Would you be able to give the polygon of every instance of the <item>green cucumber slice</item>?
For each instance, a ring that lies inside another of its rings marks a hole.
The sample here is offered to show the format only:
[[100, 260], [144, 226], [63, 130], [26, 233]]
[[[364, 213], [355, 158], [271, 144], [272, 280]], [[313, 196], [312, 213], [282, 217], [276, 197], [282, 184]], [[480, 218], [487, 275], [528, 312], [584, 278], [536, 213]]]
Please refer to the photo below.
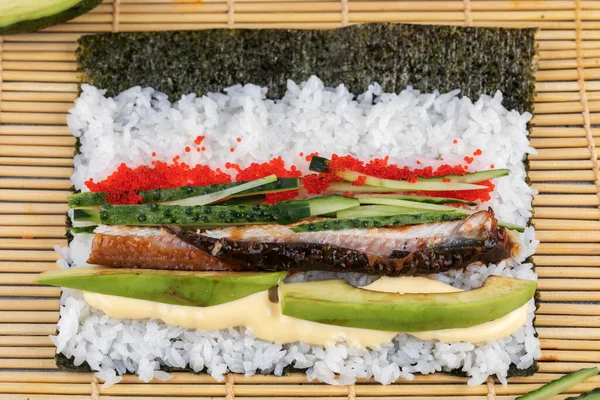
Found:
[[124, 205], [116, 206], [108, 204], [101, 206], [100, 210], [80, 209], [75, 209], [73, 213], [74, 222], [87, 221], [110, 225], [130, 225], [153, 226], [165, 224], [173, 224], [182, 226], [209, 227], [229, 225], [264, 224], [289, 224], [311, 216], [309, 201], [296, 201], [271, 205], [197, 206], [162, 205], [158, 204], [138, 205]]
[[384, 179], [366, 175], [353, 171], [346, 170], [336, 173], [336, 175], [349, 182], [353, 182], [362, 177], [366, 178], [365, 185], [379, 187], [396, 190], [409, 191], [446, 191], [469, 190], [486, 189], [486, 186], [476, 185], [468, 183], [446, 182], [429, 181], [427, 180], [421, 179], [413, 183], [407, 181]]
[[409, 213], [414, 213], [418, 211], [411, 208], [387, 205], [369, 205], [365, 206], [360, 206], [338, 211], [336, 215], [337, 219], [348, 219], [366, 217], [371, 217], [395, 215]]
[[594, 367], [590, 368], [581, 369], [575, 372], [570, 373], [548, 383], [542, 386], [538, 389], [530, 392], [522, 396], [517, 397], [515, 400], [543, 400], [550, 399], [551, 397], [561, 393], [578, 384], [598, 374], [598, 368]]
[[351, 229], [358, 228], [375, 228], [387, 226], [399, 226], [448, 221], [449, 220], [461, 219], [465, 215], [450, 211], [424, 211], [420, 212], [415, 210], [414, 212], [387, 216], [365, 217], [345, 219], [331, 219], [315, 222], [309, 222], [297, 225], [291, 230], [295, 232], [304, 232]]
[[433, 182], [433, 181], [440, 182], [444, 179], [445, 181], [450, 180], [450, 182], [475, 183], [493, 179], [509, 175], [511, 170], [507, 169], [495, 169], [493, 170], [488, 170], [469, 173], [462, 175], [448, 175], [440, 177], [432, 178], [420, 178], [428, 181]]
[[315, 197], [308, 200], [311, 211], [311, 216], [318, 216], [333, 213], [361, 205], [357, 199], [340, 195], [331, 195], [324, 197]]
[[270, 175], [266, 177], [252, 181], [247, 182], [216, 192], [189, 198], [161, 203], [165, 205], [196, 206], [200, 206], [210, 204], [232, 196], [241, 192], [248, 191], [267, 184], [277, 181], [276, 175]]

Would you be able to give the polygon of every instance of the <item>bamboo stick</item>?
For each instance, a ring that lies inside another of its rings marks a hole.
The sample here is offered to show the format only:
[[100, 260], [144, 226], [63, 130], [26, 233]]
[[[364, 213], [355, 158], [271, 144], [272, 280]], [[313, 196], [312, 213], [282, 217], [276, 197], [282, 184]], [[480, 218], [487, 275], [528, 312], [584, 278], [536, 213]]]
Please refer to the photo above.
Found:
[[[539, 92], [575, 92], [578, 90], [579, 86], [575, 80], [571, 82], [540, 82], [536, 83], [536, 90]], [[600, 82], [586, 82], [586, 89], [592, 91], [598, 91], [600, 87]], [[566, 51], [561, 52], [566, 54]]]
[[5, 70], [18, 70], [41, 71], [77, 71], [77, 64], [74, 62], [35, 62], [13, 61], [8, 61], [4, 60], [2, 63], [2, 68]]
[[0, 205], [0, 214], [63, 214], [67, 212], [68, 208], [67, 204], [43, 203], [8, 203], [2, 202]]
[[[578, 195], [572, 194], [568, 195], [546, 194], [534, 195], [533, 204], [535, 206], [558, 206], [568, 204], [572, 206], [598, 206], [598, 195]], [[571, 209], [571, 216], [568, 218], [573, 218], [573, 213], [579, 213], [579, 209]], [[534, 214], [539, 217], [537, 214], [537, 210], [534, 210]]]
[[537, 332], [540, 336], [545, 339], [561, 339], [580, 340], [584, 339], [589, 340], [600, 340], [600, 328], [583, 328], [555, 327], [536, 327]]
[[81, 80], [80, 74], [76, 72], [55, 72], [45, 71], [41, 72], [37, 71], [15, 71], [5, 70], [1, 72], [3, 81], [16, 81], [39, 82], [45, 82], [76, 83]]
[[[537, 266], [579, 266], [583, 267], [588, 266], [596, 266], [600, 265], [600, 257], [590, 256], [581, 256], [577, 257], [569, 256], [548, 256], [534, 255], [534, 261]], [[539, 271], [540, 267], [536, 270]], [[568, 269], [572, 270], [573, 268]]]
[[[600, 255], [600, 247], [595, 243], [540, 243], [537, 248], [537, 254], [541, 254], [543, 255], [547, 254], [564, 255], [570, 254], [575, 255]], [[572, 289], [577, 290], [577, 287]], [[569, 285], [564, 287], [570, 287]]]
[[3, 91], [31, 91], [35, 92], [39, 91], [54, 92], [65, 92], [78, 93], [77, 84], [71, 83], [56, 83], [34, 82], [3, 82]]
[[[31, 136], [22, 136], [2, 135], [0, 138], [0, 144], [5, 145], [30, 145], [34, 141], [36, 146], [41, 146], [45, 145], [50, 146], [74, 146], [76, 141], [75, 137], [65, 136], [61, 136], [57, 137], [47, 136], [36, 138], [32, 140]], [[46, 103], [39, 103], [42, 104], [48, 104]]]
[[582, 301], [600, 301], [600, 293], [592, 291], [550, 291], [546, 290], [540, 293], [541, 299], [544, 301], [563, 301], [567, 302]]
[[65, 203], [70, 192], [68, 191], [62, 191], [54, 190], [50, 191], [42, 190], [6, 190], [0, 189], [0, 201], [13, 201], [36, 202], [42, 202]]
[[[30, 371], [26, 374], [13, 371], [0, 371], [0, 382], [12, 382], [67, 383], [90, 383], [92, 379], [92, 373], [86, 372], [48, 371]], [[199, 383], [203, 382], [202, 378], [210, 375], [179, 373], [174, 373], [172, 379], [168, 382], [179, 383]], [[124, 375], [121, 383], [140, 382], [137, 377], [130, 375]], [[185, 380], [182, 382], [174, 382], [181, 376], [191, 375], [198, 378], [198, 382], [191, 380]], [[36, 339], [35, 335], [26, 338]], [[15, 337], [17, 341], [21, 337]], [[306, 377], [304, 381], [306, 382]]]
[[[49, 370], [56, 369], [56, 363], [54, 359], [16, 359], [12, 358], [10, 359], [0, 359], [0, 369], [45, 369]], [[26, 398], [30, 398], [28, 394]], [[89, 394], [87, 399], [89, 400]], [[21, 390], [16, 391], [20, 392]], [[3, 393], [3, 397], [5, 396]]]
[[[61, 292], [60, 288], [39, 286], [0, 286], [0, 295], [10, 297], [45, 297], [43, 298], [59, 297]], [[4, 329], [5, 325], [0, 325], [0, 331], [2, 335], [11, 334], [37, 334], [28, 331], [19, 333], [8, 332]], [[45, 332], [40, 334], [46, 334]], [[47, 334], [53, 333], [51, 332]]]
[[32, 92], [2, 92], [2, 99], [8, 101], [26, 101], [49, 102], [67, 102], [72, 103], [76, 99], [77, 95], [74, 93]]
[[46, 250], [53, 249], [53, 245], [67, 246], [66, 240], [46, 239], [19, 239], [17, 240], [13, 239], [6, 239], [0, 238], [0, 249], [13, 249], [30, 250], [37, 249]]
[[49, 324], [45, 323], [33, 324], [28, 324], [13, 323], [9, 324], [0, 324], [0, 335], [50, 335], [56, 333], [56, 324], [54, 323]]
[[36, 61], [59, 62], [69, 62], [76, 61], [76, 54], [72, 51], [37, 51], [33, 52], [23, 51], [4, 51], [2, 54], [2, 59], [6, 61]]
[[0, 236], [4, 237], [31, 238], [58, 238], [62, 239], [65, 237], [66, 229], [65, 227], [49, 227], [27, 226], [0, 226]]
[[[587, 138], [581, 137], [583, 138], [569, 138], [569, 140], [564, 140], [564, 138], [532, 138], [529, 144], [537, 149], [546, 148], [560, 148], [581, 147], [585, 147], [589, 144]], [[600, 145], [600, 138], [595, 138], [593, 142], [597, 145]], [[562, 103], [553, 103], [556, 104], [564, 104]]]
[[34, 272], [36, 273], [45, 271], [59, 269], [58, 265], [54, 262], [24, 262], [0, 261], [0, 272]]
[[[225, 13], [229, 10], [226, 3], [213, 4], [207, 3], [182, 3], [176, 4], [168, 3], [166, 4], [147, 4], [143, 6], [143, 12], [151, 14], [194, 13], [219, 13], [217, 12]], [[281, 3], [269, 4], [268, 8], [274, 12], [287, 11], [304, 11], [308, 9], [312, 11], [341, 11], [341, 6], [334, 3], [323, 3], [319, 2], [314, 4], [300, 3]], [[136, 14], [140, 13], [140, 6], [131, 4], [120, 4], [120, 15], [129, 14]], [[243, 4], [235, 4], [235, 12], [252, 11], [250, 10], [244, 10]], [[253, 8], [259, 8], [259, 12], [264, 12], [264, 9], [260, 11], [260, 8], [264, 6], [260, 4], [255, 4]], [[339, 6], [332, 8], [331, 4]]]
[[[595, 177], [593, 171], [589, 170], [573, 170], [559, 171], [553, 170], [555, 171], [529, 171], [528, 175], [531, 181], [535, 182], [544, 181], [594, 181]], [[588, 151], [587, 149], [584, 150]]]
[[[600, 268], [572, 267], [565, 268], [561, 266], [545, 267], [541, 267], [536, 264], [536, 272], [539, 278], [596, 278], [600, 279]], [[594, 266], [600, 265], [599, 263]]]
[[73, 167], [73, 158], [53, 158], [31, 157], [0, 157], [0, 165], [21, 165], [34, 166], [38, 165], [49, 166], [66, 166]]
[[600, 231], [559, 231], [556, 230], [552, 231], [537, 231], [536, 236], [540, 241], [545, 242], [559, 242], [566, 243], [577, 242], [584, 243], [582, 242], [593, 243], [600, 243]]
[[[165, 14], [136, 13], [138, 14], [122, 14], [119, 18], [120, 23], [158, 23], [162, 24], [177, 23], [225, 23], [229, 20], [226, 13], [212, 14], [197, 13]], [[340, 17], [339, 13], [309, 13], [287, 14], [279, 13], [274, 15], [273, 19], [266, 18], [259, 22], [280, 22], [279, 18], [284, 18], [286, 22], [306, 22], [310, 21], [319, 22], [335, 22], [339, 21]], [[235, 18], [237, 22], [246, 22], [243, 15], [236, 13]], [[293, 18], [292, 15], [298, 15], [297, 19]], [[259, 15], [256, 15], [257, 19], [259, 19]], [[268, 14], [259, 14], [262, 16]]]
[[[29, 146], [7, 145], [3, 145], [0, 149], [0, 156], [35, 157], [42, 154], [48, 156], [57, 157], [72, 158], [74, 154], [74, 150], [72, 146]], [[64, 115], [60, 116], [64, 119]]]
[[37, 42], [28, 43], [12, 42], [6, 41], [8, 42], [3, 43], [3, 52], [67, 52], [73, 54], [77, 47], [77, 43], [73, 42], [68, 42], [66, 43], [62, 42], [46, 43], [42, 42], [36, 43]]
[[110, 23], [64, 23], [66, 24], [55, 25], [44, 29], [40, 32], [66, 32], [89, 33], [112, 32], [112, 24]]
[[65, 223], [65, 216], [61, 215], [31, 215], [26, 214], [24, 215], [7, 215], [3, 216], [0, 220], [0, 225], [5, 226], [11, 226], [15, 225], [24, 226], [59, 226], [64, 227]]
[[552, 372], [563, 373], [573, 372], [578, 370], [582, 368], [589, 368], [597, 366], [597, 363], [574, 363], [568, 362], [570, 363], [556, 362], [539, 362], [539, 372]]
[[[537, 71], [536, 76], [536, 80], [540, 82], [547, 81], [569, 81], [578, 79], [578, 74], [576, 69], [565, 69], [561, 70]], [[584, 79], [597, 79], [600, 75], [600, 69], [596, 68], [584, 68]], [[547, 43], [558, 43], [556, 42], [544, 42]], [[573, 42], [567, 42], [570, 43], [575, 43]]]
[[573, 220], [553, 219], [534, 219], [533, 223], [536, 229], [543, 230], [576, 230], [587, 231], [600, 230], [600, 221]]
[[38, 274], [32, 273], [0, 273], [0, 284], [15, 285], [38, 285], [34, 280]]
[[61, 103], [39, 102], [18, 102], [4, 101], [4, 99], [0, 105], [0, 111], [9, 112], [23, 112], [46, 113], [66, 113], [73, 107], [73, 103]]
[[[20, 125], [0, 125], [0, 135], [24, 135], [47, 136], [70, 136], [70, 131], [66, 125], [60, 126], [42, 126]], [[18, 92], [24, 95], [35, 94], [36, 92]], [[67, 95], [71, 96], [74, 94], [66, 93], [62, 93], [62, 95]], [[5, 96], [9, 92], [3, 92], [3, 96]], [[44, 94], [44, 92], [37, 92], [40, 94]], [[50, 95], [54, 93], [46, 93]]]
[[49, 300], [20, 300], [22, 299], [14, 300], [9, 300], [5, 299], [0, 302], [0, 310], [7, 311], [51, 311], [56, 312], [59, 308], [59, 303], [57, 299]]
[[570, 193], [595, 194], [597, 189], [594, 184], [571, 184], [549, 183], [536, 183], [531, 185], [535, 189], [542, 193]]
[[23, 359], [40, 358], [53, 358], [57, 350], [53, 347], [0, 347], [0, 357], [4, 358], [9, 357], [13, 358], [16, 357]]
[[600, 219], [600, 211], [596, 208], [582, 208], [560, 207], [544, 207], [536, 206], [534, 209], [534, 213], [535, 217], [540, 218], [564, 218], [569, 219], [573, 218], [574, 213], [576, 213], [578, 219]]
[[[580, 102], [564, 102], [554, 101], [556, 102], [542, 103], [535, 103], [534, 108], [536, 114], [562, 113], [582, 112], [582, 106]], [[594, 109], [590, 108], [590, 111], [598, 111], [597, 103], [596, 105], [594, 101]], [[573, 145], [568, 147], [574, 147]]]
[[72, 19], [68, 21], [68, 24], [95, 24], [108, 23], [112, 23], [113, 16], [112, 13], [96, 13], [90, 12], [79, 16]]
[[547, 339], [541, 338], [540, 342], [542, 349], [572, 350], [600, 350], [600, 341], [588, 340], [576, 340], [554, 339]]
[[2, 112], [0, 115], [0, 123], [7, 124], [14, 123], [35, 124], [64, 125], [66, 122], [66, 114], [42, 113], [24, 113], [6, 112]]
[[[577, 68], [578, 66], [577, 62], [574, 58], [573, 60], [540, 60], [538, 63], [538, 68], [541, 70], [562, 69], [569, 68]], [[600, 59], [595, 58], [582, 59], [582, 64], [584, 68], [589, 68], [600, 67]], [[574, 36], [574, 31], [543, 31], [544, 33], [551, 32], [569, 33], [569, 34]]]
[[[53, 343], [48, 336], [0, 336], [0, 346], [37, 346], [41, 347], [46, 346], [53, 346]], [[2, 372], [0, 372], [0, 380], [2, 380]], [[26, 374], [18, 373], [22, 375], [26, 376], [30, 374]], [[47, 374], [54, 374], [52, 373], [44, 372]]]
[[590, 159], [590, 151], [586, 148], [569, 148], [567, 149], [539, 149], [537, 155], [529, 155], [529, 160], [559, 160], [582, 159]]
[[56, 311], [0, 311], [0, 323], [37, 323], [41, 322], [46, 323], [57, 323], [60, 314]]
[[[531, 160], [529, 164], [530, 170], [557, 170], [580, 169], [592, 169], [592, 164], [591, 160]], [[569, 138], [568, 140], [573, 140]]]
[[58, 255], [53, 251], [42, 251], [38, 250], [34, 251], [30, 250], [0, 250], [0, 260], [15, 261], [54, 261], [58, 259]]
[[[594, 304], [575, 304], [553, 303], [541, 303], [537, 311], [536, 310], [537, 315], [548, 314], [553, 317], [557, 317], [558, 315], [567, 316], [600, 316], [600, 305]], [[566, 326], [562, 324], [559, 326]]]
[[[13, 177], [46, 178], [69, 178], [72, 172], [72, 168], [66, 167], [40, 167], [18, 166], [12, 166], [3, 170], [3, 176], [7, 177], [11, 176]], [[3, 141], [4, 137], [0, 137], [0, 144], [4, 144]], [[37, 139], [35, 144], [38, 144]]]
[[579, 290], [600, 290], [600, 280], [594, 279], [552, 279], [540, 278], [538, 281], [538, 288], [543, 291], [548, 290], [565, 290], [565, 289], [578, 291]]
[[[531, 127], [531, 137], [585, 137], [586, 135], [584, 128], [572, 127]], [[596, 128], [592, 128], [592, 132], [593, 136], [600, 136], [600, 129]]]
[[27, 188], [36, 189], [68, 189], [72, 186], [69, 181], [65, 179], [31, 179], [18, 178], [14, 179], [0, 179], [0, 188], [7, 189], [29, 189]]
[[573, 351], [551, 350], [547, 350], [542, 353], [541, 361], [561, 361], [584, 362], [598, 362], [600, 356], [600, 352], [586, 351]]

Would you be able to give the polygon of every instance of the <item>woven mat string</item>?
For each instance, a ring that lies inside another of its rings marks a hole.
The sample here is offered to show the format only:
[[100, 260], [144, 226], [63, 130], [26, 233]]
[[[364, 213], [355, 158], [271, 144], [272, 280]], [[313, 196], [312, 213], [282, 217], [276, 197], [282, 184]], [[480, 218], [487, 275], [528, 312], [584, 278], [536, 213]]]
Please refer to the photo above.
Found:
[[113, 3], [113, 12], [112, 27], [112, 31], [114, 32], [118, 32], [119, 30], [119, 26], [120, 6], [120, 0], [114, 0]]
[[356, 400], [355, 385], [356, 384], [350, 384], [349, 386], [348, 384], [349, 393], [347, 397], [348, 400]]
[[226, 376], [226, 381], [225, 385], [226, 389], [226, 400], [233, 400], [235, 399], [234, 386], [234, 381], [233, 374], [229, 372]]
[[463, 6], [464, 10], [465, 22], [466, 26], [472, 26], [473, 23], [471, 11], [471, 5], [470, 0], [463, 0]]
[[100, 400], [100, 396], [98, 386], [98, 380], [94, 373], [93, 375], [92, 373], [91, 390], [91, 400]]
[[227, 10], [227, 26], [229, 29], [233, 29], [235, 25], [235, 0], [227, 0], [228, 9]]
[[341, 23], [343, 27], [345, 27], [349, 25], [349, 7], [348, 0], [341, 0], [341, 19], [342, 19]]
[[590, 152], [590, 157], [592, 165], [592, 169], [594, 176], [594, 182], [596, 186], [596, 193], [600, 204], [600, 168], [598, 160], [598, 155], [591, 127], [590, 113], [585, 80], [583, 56], [581, 51], [582, 45], [581, 9], [581, 0], [575, 0], [576, 43], [576, 49], [577, 67], [580, 101], [582, 105], [582, 114], [584, 122], [584, 128], [588, 142], [588, 148]]
[[493, 378], [489, 377], [487, 378], [486, 384], [488, 391], [487, 397], [486, 395], [487, 400], [496, 400], [495, 385]]

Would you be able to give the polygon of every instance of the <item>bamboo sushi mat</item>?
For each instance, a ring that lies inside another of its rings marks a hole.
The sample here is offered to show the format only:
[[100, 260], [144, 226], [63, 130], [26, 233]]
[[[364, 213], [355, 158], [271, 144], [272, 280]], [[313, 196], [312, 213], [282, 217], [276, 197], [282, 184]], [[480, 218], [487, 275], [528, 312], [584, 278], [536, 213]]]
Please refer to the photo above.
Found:
[[[86, 15], [39, 33], [0, 37], [0, 400], [50, 399], [93, 400], [208, 398], [329, 398], [368, 399], [391, 398], [420, 399], [434, 397], [470, 399], [511, 399], [567, 372], [600, 364], [600, 174], [597, 155], [600, 148], [600, 99], [600, 1], [507, 1], [495, 0], [433, 1], [207, 0], [203, 2], [155, 0], [108, 0]], [[541, 242], [535, 257], [542, 301], [535, 320], [543, 349], [539, 373], [531, 377], [510, 379], [511, 384], [505, 387], [490, 380], [487, 385], [468, 387], [465, 379], [436, 374], [387, 386], [366, 382], [338, 387], [306, 382], [304, 373], [281, 377], [228, 375], [224, 383], [215, 382], [210, 376], [178, 373], [167, 383], [140, 384], [136, 377], [128, 376], [119, 384], [104, 390], [91, 374], [57, 371], [54, 360], [55, 349], [47, 335], [54, 333], [58, 314], [59, 288], [38, 286], [31, 281], [38, 272], [56, 268], [52, 244], [65, 245], [65, 214], [74, 143], [65, 124], [66, 114], [77, 94], [76, 41], [81, 34], [99, 32], [239, 27], [248, 28], [280, 27], [318, 29], [333, 28], [355, 23], [378, 21], [483, 26], [538, 27], [539, 53], [536, 96], [531, 141], [539, 154], [531, 157], [529, 178], [539, 193], [534, 200], [537, 235]], [[574, 393], [600, 387], [599, 376], [573, 389]]]

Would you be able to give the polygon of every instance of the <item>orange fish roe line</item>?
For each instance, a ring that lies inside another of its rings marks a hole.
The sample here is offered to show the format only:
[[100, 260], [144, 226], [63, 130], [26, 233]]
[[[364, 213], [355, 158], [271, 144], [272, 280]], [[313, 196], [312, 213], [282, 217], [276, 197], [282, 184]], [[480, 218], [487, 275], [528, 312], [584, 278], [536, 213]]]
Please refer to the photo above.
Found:
[[494, 190], [495, 186], [492, 182], [488, 180], [489, 181], [478, 182], [477, 185], [487, 186], [487, 189], [466, 190], [460, 191], [438, 191], [434, 192], [424, 191], [418, 191], [414, 193], [422, 196], [428, 196], [453, 198], [458, 199], [469, 201], [479, 201], [483, 202], [488, 201], [491, 199], [490, 193]]
[[237, 171], [237, 174], [235, 178], [236, 181], [249, 181], [262, 178], [274, 174], [280, 178], [290, 178], [301, 177], [302, 175], [301, 171], [299, 171], [295, 165], [291, 165], [289, 169], [285, 167], [285, 163], [281, 156], [267, 162], [261, 163], [252, 163], [249, 167], [242, 169], [237, 163], [226, 163], [225, 166], [228, 169], [233, 169]]
[[265, 194], [265, 199], [264, 203], [269, 204], [275, 204], [281, 201], [290, 200], [291, 200], [295, 198], [299, 195], [299, 190], [288, 190], [288, 191], [269, 193]]

